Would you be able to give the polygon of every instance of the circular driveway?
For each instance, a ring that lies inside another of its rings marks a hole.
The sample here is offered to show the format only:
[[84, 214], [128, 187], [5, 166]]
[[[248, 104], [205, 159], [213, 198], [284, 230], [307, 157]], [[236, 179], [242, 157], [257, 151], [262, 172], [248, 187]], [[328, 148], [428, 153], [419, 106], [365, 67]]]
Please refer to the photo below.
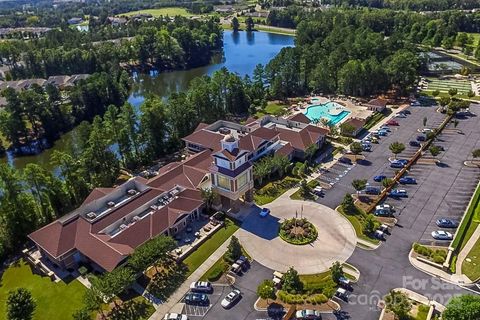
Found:
[[[270, 216], [263, 218], [258, 215], [260, 209], [256, 207], [244, 220], [240, 229], [237, 234], [242, 245], [251, 256], [262, 265], [274, 270], [285, 272], [292, 266], [301, 274], [311, 274], [323, 272], [329, 269], [335, 261], [345, 262], [351, 255], [355, 248], [357, 239], [355, 231], [349, 221], [335, 211], [323, 205], [314, 202], [298, 201], [282, 197], [268, 205], [263, 206], [271, 210]], [[279, 225], [283, 220], [295, 217], [295, 212], [304, 217], [314, 224], [318, 232], [318, 239], [309, 245], [294, 245], [286, 243], [278, 235]]]

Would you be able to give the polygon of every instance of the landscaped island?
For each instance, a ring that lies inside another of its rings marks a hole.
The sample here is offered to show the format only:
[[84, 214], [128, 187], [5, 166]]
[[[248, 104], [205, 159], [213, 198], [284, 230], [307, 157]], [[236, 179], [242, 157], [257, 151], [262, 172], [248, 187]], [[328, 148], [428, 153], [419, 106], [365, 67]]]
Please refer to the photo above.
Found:
[[316, 240], [318, 235], [317, 231], [314, 225], [305, 218], [294, 218], [283, 221], [280, 227], [279, 234], [280, 238], [287, 242], [291, 244], [299, 245], [303, 245], [308, 244]]

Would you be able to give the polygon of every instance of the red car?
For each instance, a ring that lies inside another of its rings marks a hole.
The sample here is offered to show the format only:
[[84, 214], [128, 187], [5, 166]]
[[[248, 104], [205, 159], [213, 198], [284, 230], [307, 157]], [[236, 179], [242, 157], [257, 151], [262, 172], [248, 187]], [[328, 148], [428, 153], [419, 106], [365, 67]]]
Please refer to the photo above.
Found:
[[393, 120], [389, 120], [386, 124], [390, 126], [399, 126], [399, 123], [397, 121]]

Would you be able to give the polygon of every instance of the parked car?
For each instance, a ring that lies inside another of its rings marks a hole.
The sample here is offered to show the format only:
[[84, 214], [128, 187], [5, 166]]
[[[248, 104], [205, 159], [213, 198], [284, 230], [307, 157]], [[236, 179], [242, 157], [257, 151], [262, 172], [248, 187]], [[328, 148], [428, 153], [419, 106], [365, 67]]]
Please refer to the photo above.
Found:
[[386, 124], [390, 126], [399, 126], [399, 123], [395, 120], [392, 119], [388, 121], [387, 122]]
[[379, 136], [387, 136], [388, 134], [388, 132], [384, 130], [380, 130], [378, 133]]
[[400, 168], [400, 169], [405, 167], [405, 164], [399, 161], [394, 160], [394, 161], [391, 162], [390, 165], [391, 168]]
[[403, 164], [404, 166], [408, 164], [409, 160], [405, 159], [397, 159], [394, 161], [397, 161]]
[[386, 125], [384, 125], [380, 127], [379, 131], [382, 131], [391, 132], [391, 129]]
[[400, 112], [395, 116], [398, 118], [406, 118], [407, 117], [406, 114], [405, 114], [401, 112]]
[[441, 218], [436, 220], [436, 224], [438, 227], [445, 228], [454, 228], [458, 227], [458, 222], [447, 218]]
[[385, 233], [388, 233], [389, 231], [389, 226], [385, 224], [381, 224], [381, 226], [377, 229]]
[[385, 234], [384, 232], [380, 230], [376, 230], [374, 233], [374, 237], [377, 239], [381, 240], [385, 240]]
[[376, 175], [378, 176], [374, 176], [373, 180], [376, 182], [380, 182], [387, 178], [385, 175]]
[[174, 313], [167, 313], [164, 317], [163, 319], [166, 320], [188, 320], [188, 319], [187, 315]]
[[262, 208], [259, 214], [261, 218], [262, 217], [265, 217], [269, 215], [270, 213], [270, 209], [266, 208]]
[[221, 301], [221, 306], [226, 309], [231, 307], [232, 306], [241, 298], [241, 291], [237, 289], [236, 289], [232, 291]]
[[185, 304], [192, 305], [202, 305], [204, 306], [209, 304], [209, 299], [207, 295], [206, 294], [198, 293], [189, 293], [185, 296], [184, 300]]
[[407, 114], [411, 114], [411, 111], [407, 109], [404, 110], [400, 112], [403, 112], [401, 113]]
[[339, 285], [346, 289], [350, 289], [351, 287], [351, 282], [348, 278], [341, 276], [338, 280]]
[[348, 301], [349, 291], [343, 288], [338, 288], [335, 293], [335, 296], [345, 301]]
[[351, 160], [350, 159], [345, 157], [341, 157], [339, 160], [339, 162], [347, 164], [352, 164]]
[[213, 287], [212, 286], [209, 282], [203, 281], [199, 281], [195, 282], [192, 282], [190, 286], [190, 290], [193, 292], [198, 292], [209, 293], [213, 291]]
[[418, 183], [415, 181], [417, 180], [412, 177], [403, 177], [399, 179], [399, 183], [402, 184], [414, 184]]
[[315, 310], [305, 309], [303, 310], [297, 310], [295, 314], [295, 318], [297, 319], [314, 320], [321, 319], [321, 316], [319, 312]]
[[439, 145], [434, 145], [441, 151], [445, 151], [445, 148], [444, 147]]
[[383, 217], [388, 217], [392, 215], [392, 212], [388, 211], [389, 210], [378, 209], [374, 211], [374, 215], [376, 216]]
[[371, 195], [377, 195], [381, 193], [381, 192], [380, 188], [369, 186], [367, 186], [364, 190], [365, 193]]
[[420, 147], [420, 143], [417, 141], [413, 140], [409, 142], [409, 145], [413, 147]]
[[393, 189], [389, 194], [390, 197], [397, 197], [395, 198], [404, 197], [408, 197], [407, 191], [402, 189]]
[[427, 134], [425, 133], [433, 132], [433, 130], [429, 128], [425, 128], [421, 129], [421, 132]]
[[440, 230], [436, 231], [433, 231], [431, 234], [434, 239], [439, 240], [451, 240], [453, 239], [453, 235], [449, 232], [444, 231]]
[[426, 141], [426, 137], [423, 135], [418, 135], [416, 138], [417, 141], [422, 141], [420, 142]]
[[376, 206], [376, 210], [386, 210], [390, 212], [394, 212], [394, 206], [393, 206], [389, 204], [384, 203]]
[[362, 144], [362, 149], [363, 151], [367, 151], [367, 152], [371, 151], [372, 147], [371, 144]]
[[318, 186], [316, 186], [313, 190], [313, 192], [314, 194], [319, 196], [323, 194], [323, 190], [322, 187]]

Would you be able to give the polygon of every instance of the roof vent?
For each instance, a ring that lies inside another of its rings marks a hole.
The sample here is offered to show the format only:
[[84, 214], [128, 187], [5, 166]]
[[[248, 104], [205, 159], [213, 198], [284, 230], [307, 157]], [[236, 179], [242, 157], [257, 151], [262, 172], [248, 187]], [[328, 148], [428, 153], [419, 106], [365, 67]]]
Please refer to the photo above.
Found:
[[132, 196], [138, 193], [137, 192], [135, 189], [129, 189], [127, 192], [128, 195]]
[[108, 208], [109, 206], [110, 208], [115, 206], [115, 202], [113, 201], [109, 201], [107, 204]]
[[149, 207], [153, 210], [157, 210], [158, 208], [158, 206], [154, 205], [153, 205]]
[[132, 220], [135, 221], [135, 222], [140, 220], [141, 218], [138, 216], [134, 216]]
[[89, 219], [95, 219], [97, 216], [98, 215], [94, 212], [90, 212], [86, 214], [86, 217]]
[[123, 224], [122, 223], [119, 227], [120, 230], [123, 230], [127, 228], [127, 225]]

